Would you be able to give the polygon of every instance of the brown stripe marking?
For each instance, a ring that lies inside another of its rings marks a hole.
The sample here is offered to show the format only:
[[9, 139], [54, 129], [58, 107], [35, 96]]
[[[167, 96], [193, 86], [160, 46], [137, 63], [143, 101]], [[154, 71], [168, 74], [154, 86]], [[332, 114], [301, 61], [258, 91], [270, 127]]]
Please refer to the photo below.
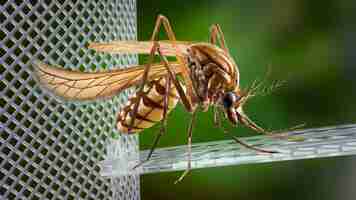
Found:
[[142, 95], [144, 96], [142, 97], [143, 103], [144, 105], [153, 109], [155, 108], [159, 109], [163, 109], [163, 106], [159, 103], [156, 102], [150, 98], [146, 95]]
[[[131, 129], [135, 129], [142, 130], [145, 129], [140, 127], [135, 126], [132, 126]], [[128, 129], [129, 129], [129, 125], [125, 123], [120, 123], [122, 126]]]
[[[163, 97], [165, 94], [166, 90], [165, 86], [161, 85], [160, 81], [161, 79], [160, 80], [153, 82], [153, 83], [158, 94], [162, 95]], [[176, 96], [178, 95], [172, 94], [170, 91], [169, 94], [170, 97], [178, 99], [180, 97]], [[172, 86], [169, 91], [175, 90], [174, 86], [173, 88]]]
[[[156, 109], [158, 109], [161, 116], [163, 115], [163, 107], [162, 102], [164, 101], [164, 97], [166, 89], [160, 82], [164, 78], [160, 78], [147, 83], [146, 85], [150, 86], [142, 96], [142, 101], [143, 105], [147, 107], [148, 111], [144, 115], [141, 113], [142, 109], [138, 108], [138, 111], [136, 115], [136, 119], [134, 124], [130, 130], [137, 129], [137, 133], [145, 128], [140, 127], [140, 124], [145, 122], [152, 123], [151, 127], [156, 123], [160, 122], [162, 120], [156, 121], [152, 120], [147, 117]], [[117, 123], [120, 123], [122, 127], [128, 129], [130, 125], [126, 124], [127, 118], [132, 116], [132, 106], [138, 101], [138, 96], [130, 98], [127, 104], [120, 113], [117, 119]], [[157, 97], [159, 100], [158, 102], [153, 99], [149, 96], [153, 93], [152, 88], [156, 91], [158, 95], [161, 95], [161, 98]], [[169, 93], [170, 98], [178, 99], [178, 97], [170, 92]], [[168, 107], [167, 112], [171, 111], [174, 107]], [[174, 91], [175, 89], [173, 86], [169, 91]]]
[[[160, 121], [154, 121], [147, 118], [148, 114], [147, 114], [144, 116], [142, 116], [138, 111], [136, 114], [136, 119], [138, 119], [142, 121], [145, 121], [151, 123], [156, 123]], [[130, 113], [129, 111], [130, 119], [132, 116], [131, 111]], [[153, 109], [152, 108], [150, 112], [152, 112]], [[139, 125], [139, 124], [140, 123], [136, 124]]]

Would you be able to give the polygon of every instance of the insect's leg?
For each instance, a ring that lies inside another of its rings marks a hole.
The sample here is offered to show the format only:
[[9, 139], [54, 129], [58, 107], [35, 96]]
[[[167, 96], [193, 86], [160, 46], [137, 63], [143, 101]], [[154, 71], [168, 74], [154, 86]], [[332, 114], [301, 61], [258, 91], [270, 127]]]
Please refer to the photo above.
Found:
[[167, 33], [168, 38], [173, 41], [177, 40], [176, 39], [175, 35], [172, 29], [169, 21], [166, 17], [162, 15], [158, 15], [156, 21], [152, 36], [151, 35], [151, 39], [152, 41], [157, 40], [158, 35], [159, 33], [160, 27], [163, 23], [163, 25]]
[[286, 133], [288, 131], [296, 130], [304, 126], [306, 124], [300, 124], [298, 125], [287, 129], [275, 131], [267, 131], [262, 128], [255, 123], [245, 115], [243, 114], [242, 116], [240, 113], [239, 120], [240, 122], [247, 127], [259, 133], [264, 134], [272, 138], [274, 138], [291, 141], [300, 141], [304, 140], [304, 138], [296, 136], [291, 136]]
[[167, 113], [169, 105], [169, 100], [171, 85], [171, 79], [169, 75], [167, 75], [166, 78], [166, 83], [165, 87], [166, 87], [164, 99], [164, 107], [163, 112], [162, 125], [160, 131], [160, 132], [165, 133], [167, 132]]
[[214, 106], [213, 109], [213, 117], [214, 127], [218, 128], [219, 127], [218, 116], [218, 110], [216, 106]]
[[134, 169], [140, 166], [146, 162], [150, 159], [154, 151], [158, 144], [160, 137], [166, 133], [167, 119], [167, 112], [169, 104], [169, 97], [171, 85], [171, 80], [168, 75], [167, 77], [166, 75], [165, 93], [163, 101], [164, 101], [163, 110], [163, 114], [161, 123], [162, 123], [159, 134], [156, 137], [154, 142], [146, 159], [140, 162], [135, 166], [132, 168]]
[[245, 126], [259, 133], [265, 134], [269, 134], [269, 133], [252, 121], [242, 110], [243, 109], [239, 110], [238, 114], [238, 118], [239, 122], [240, 122]]
[[193, 112], [196, 108], [195, 103], [190, 101], [189, 100], [183, 88], [180, 83], [176, 77], [175, 73], [172, 70], [166, 57], [163, 55], [162, 54], [159, 48], [157, 50], [161, 59], [163, 62], [170, 77], [173, 82], [181, 100], [184, 106], [188, 112]]
[[[239, 144], [245, 147], [246, 148], [251, 149], [257, 152], [264, 153], [280, 153], [277, 151], [270, 150], [266, 150], [259, 148], [255, 147], [242, 141], [235, 136], [230, 134], [234, 141]], [[226, 133], [229, 133], [227, 130]]]
[[254, 122], [244, 113], [242, 109], [238, 111], [238, 118], [239, 122], [240, 122], [245, 126], [259, 133], [267, 135], [273, 137], [282, 139], [286, 139], [287, 136], [284, 134], [274, 134], [271, 132], [265, 130], [261, 127], [259, 126]]
[[176, 38], [172, 28], [169, 21], [166, 17], [162, 15], [158, 15], [154, 29], [154, 30], [151, 37], [151, 41], [154, 41], [158, 39], [159, 31], [162, 24], [163, 26], [169, 39], [172, 43], [172, 44], [176, 51], [176, 55], [177, 60], [181, 65], [182, 76], [184, 80], [187, 90], [187, 92], [188, 96], [192, 99], [185, 99], [192, 102], [197, 100], [194, 99], [195, 97], [193, 90], [192, 81], [190, 78], [189, 73], [189, 69], [186, 65], [186, 62], [182, 53], [178, 48], [176, 44]]
[[245, 148], [253, 150], [257, 152], [266, 153], [278, 153], [278, 151], [268, 150], [261, 149], [253, 146], [242, 141], [238, 138], [230, 133], [229, 131], [225, 130], [225, 129], [222, 124], [222, 119], [218, 112], [217, 114], [217, 118], [218, 126], [221, 128], [224, 133], [230, 135], [235, 142], [245, 147]]
[[286, 139], [291, 141], [298, 140], [304, 140], [300, 137], [289, 136], [287, 133], [283, 133], [289, 131], [296, 130], [306, 125], [304, 123], [296, 126], [282, 130], [272, 131], [267, 131], [262, 128], [255, 123], [245, 115], [244, 116], [240, 121], [243, 124], [247, 127], [259, 133], [264, 134], [272, 138], [275, 138], [284, 140]]
[[228, 53], [228, 49], [226, 45], [224, 35], [219, 24], [213, 24], [210, 29], [210, 42], [213, 44], [217, 44], [217, 40], [219, 39], [219, 42], [221, 47], [224, 51]]
[[176, 38], [172, 28], [169, 21], [166, 17], [162, 15], [158, 15], [153, 32], [151, 37], [151, 41], [157, 41], [161, 25], [163, 25], [164, 28], [169, 40], [173, 43], [172, 44], [176, 51], [176, 57], [179, 63], [184, 63], [184, 58], [181, 52], [177, 47], [176, 42]]
[[191, 168], [191, 155], [192, 141], [192, 137], [193, 127], [195, 123], [196, 113], [196, 111], [194, 111], [192, 115], [192, 117], [188, 130], [188, 153], [187, 168], [183, 173], [175, 182], [175, 184], [176, 184], [183, 180], [186, 175], [190, 172]]
[[131, 169], [137, 169], [135, 168], [139, 167], [150, 159], [159, 141], [159, 140], [164, 133], [162, 132], [162, 128], [155, 138], [154, 142], [150, 149], [149, 154], [147, 156], [145, 160], [141, 161], [136, 165]]
[[[151, 41], [153, 41], [153, 45], [149, 56], [149, 61], [145, 68], [145, 70], [143, 76], [141, 85], [139, 90], [137, 94], [138, 95], [138, 99], [135, 105], [133, 110], [131, 122], [129, 126], [129, 132], [134, 123], [141, 98], [144, 87], [147, 81], [148, 75], [151, 65], [154, 61], [155, 54], [158, 49], [158, 44], [157, 39], [161, 25], [163, 24], [164, 27], [167, 33], [169, 40], [173, 41], [173, 45], [176, 49], [176, 55], [178, 62], [182, 63], [183, 65], [184, 61], [183, 58], [177, 48], [175, 43], [176, 39], [173, 31], [167, 18], [162, 15], [159, 15], [156, 21], [155, 27], [151, 37]], [[177, 88], [177, 89], [179, 93], [179, 89]], [[185, 99], [189, 102], [187, 98]], [[175, 82], [173, 78], [172, 80]]]
[[144, 71], [141, 84], [137, 93], [137, 99], [131, 114], [131, 121], [128, 128], [128, 132], [130, 132], [134, 124], [136, 117], [141, 98], [143, 95], [143, 93], [144, 87], [147, 82], [148, 78], [148, 74], [150, 70], [151, 66], [154, 61], [155, 53], [156, 52], [158, 47], [158, 43], [154, 43], [150, 53], [149, 61], [146, 65]]

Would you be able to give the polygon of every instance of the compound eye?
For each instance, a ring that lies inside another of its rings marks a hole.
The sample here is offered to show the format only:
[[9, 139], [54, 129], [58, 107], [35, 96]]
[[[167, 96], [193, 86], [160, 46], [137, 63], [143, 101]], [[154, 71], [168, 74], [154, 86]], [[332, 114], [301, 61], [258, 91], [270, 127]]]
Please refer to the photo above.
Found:
[[230, 108], [234, 103], [240, 99], [236, 94], [232, 92], [227, 92], [229, 93], [226, 93], [223, 99], [223, 104], [225, 108]]

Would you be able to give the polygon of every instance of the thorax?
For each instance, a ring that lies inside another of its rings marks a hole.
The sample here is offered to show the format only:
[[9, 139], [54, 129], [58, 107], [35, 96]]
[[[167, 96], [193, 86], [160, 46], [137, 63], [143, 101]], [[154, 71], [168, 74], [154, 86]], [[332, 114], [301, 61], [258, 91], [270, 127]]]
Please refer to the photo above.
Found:
[[209, 104], [214, 103], [214, 96], [216, 96], [218, 92], [225, 91], [234, 90], [239, 84], [239, 72], [237, 66], [234, 61], [229, 54], [220, 48], [214, 45], [207, 43], [198, 43], [192, 45], [188, 48], [187, 63], [190, 70], [191, 78], [195, 92], [200, 102], [207, 107]]

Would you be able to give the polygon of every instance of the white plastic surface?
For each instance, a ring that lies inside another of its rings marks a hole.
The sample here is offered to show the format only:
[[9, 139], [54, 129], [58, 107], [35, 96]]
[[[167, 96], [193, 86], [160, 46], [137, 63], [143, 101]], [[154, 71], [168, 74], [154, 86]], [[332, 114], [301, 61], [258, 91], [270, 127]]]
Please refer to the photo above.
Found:
[[[356, 154], [356, 124], [350, 125], [343, 125], [330, 127], [310, 129], [289, 132], [288, 135], [294, 136], [303, 137], [304, 141], [288, 141], [262, 136], [242, 138], [246, 143], [258, 146], [259, 148], [276, 150], [280, 153], [268, 154], [259, 153], [243, 147], [237, 144], [232, 140], [227, 140], [215, 142], [193, 144], [192, 149], [192, 169], [254, 163], [270, 162], [292, 160], [351, 155]], [[185, 170], [187, 165], [187, 145], [157, 149], [150, 160], [135, 170], [132, 169], [138, 161], [138, 155], [126, 152], [122, 152], [115, 157], [106, 160], [101, 163], [102, 168], [101, 175], [106, 176], [120, 176], [128, 174], [141, 174]], [[145, 160], [148, 150], [140, 151], [140, 159]]]

